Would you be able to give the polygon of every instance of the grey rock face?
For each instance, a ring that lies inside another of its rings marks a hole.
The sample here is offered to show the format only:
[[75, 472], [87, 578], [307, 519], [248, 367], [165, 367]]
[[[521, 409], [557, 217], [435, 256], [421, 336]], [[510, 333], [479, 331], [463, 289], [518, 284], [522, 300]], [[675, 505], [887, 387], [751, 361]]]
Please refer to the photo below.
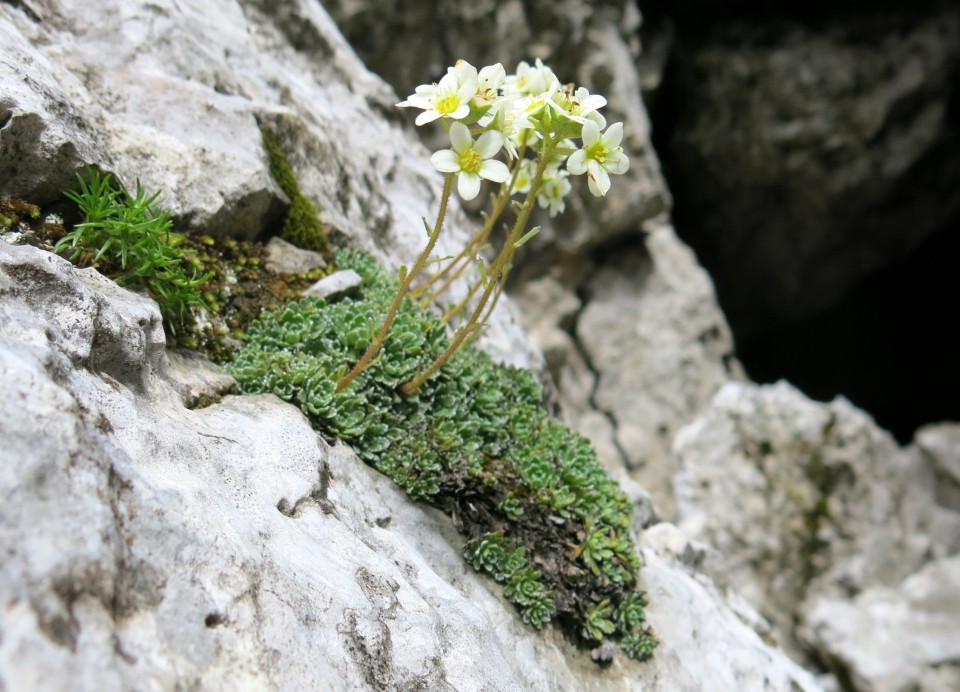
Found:
[[770, 326], [772, 320], [811, 314], [830, 305], [866, 275], [900, 261], [932, 233], [945, 228], [960, 212], [960, 175], [955, 164], [960, 138], [953, 112], [960, 72], [960, 12], [943, 2], [940, 10], [912, 8], [888, 13], [871, 8], [806, 24], [791, 20], [718, 22], [710, 31], [691, 32], [676, 41], [667, 85], [657, 106], [676, 115], [663, 121], [663, 156], [670, 164], [672, 187], [678, 199], [677, 222], [716, 279], [723, 305], [739, 334], [757, 334]]
[[729, 329], [715, 299], [712, 283], [689, 249], [678, 240], [669, 222], [648, 221], [642, 245], [629, 244], [608, 255], [605, 262], [587, 265], [576, 299], [558, 280], [548, 277], [523, 285], [514, 297], [524, 310], [524, 321], [544, 350], [548, 367], [558, 390], [558, 399], [570, 424], [593, 441], [610, 468], [624, 468], [651, 493], [659, 517], [670, 519], [675, 513], [673, 478], [679, 467], [671, 449], [675, 433], [694, 418], [726, 381], [745, 377], [735, 357]]
[[[303, 190], [342, 239], [369, 250], [388, 265], [409, 264], [423, 246], [422, 217], [432, 216], [442, 180], [410, 128], [399, 126], [392, 90], [364, 68], [320, 5], [310, 2], [275, 4], [226, 0], [185, 6], [174, 3], [125, 3], [123, 9], [68, 1], [23, 7], [0, 5], [0, 28], [15, 60], [0, 63], [0, 83], [4, 84], [0, 115], [0, 169], [11, 173], [0, 178], [0, 196], [20, 195], [42, 205], [73, 185], [81, 162], [89, 161], [117, 174], [130, 187], [139, 179], [146, 189], [162, 191], [163, 205], [174, 213], [178, 230], [201, 230], [212, 234], [252, 237], [277, 222], [287, 200], [272, 179], [258, 127], [268, 128], [285, 150]], [[506, 307], [495, 316], [486, 347], [505, 361], [537, 367], [539, 356]], [[453, 208], [437, 253], [456, 254], [469, 230], [461, 210]]]
[[325, 298], [333, 296], [339, 296], [352, 291], [356, 291], [362, 284], [362, 279], [354, 270], [340, 270], [323, 278], [304, 291], [304, 295], [314, 296], [320, 298]]
[[615, 431], [616, 443], [632, 476], [649, 489], [662, 516], [672, 517], [674, 512], [672, 480], [678, 466], [669, 451], [676, 432], [704, 407], [719, 387], [732, 378], [742, 378], [727, 324], [715, 301], [712, 284], [688, 248], [677, 239], [669, 223], [649, 223], [643, 248], [625, 250], [600, 268], [587, 284], [588, 299], [576, 325], [577, 337], [598, 377], [592, 399], [595, 406], [609, 415]]
[[[438, 549], [455, 572], [467, 571], [454, 546], [445, 542], [437, 515], [412, 506], [387, 480], [363, 465], [346, 448], [326, 446], [296, 409], [272, 397], [231, 397], [206, 409], [188, 410], [166, 378], [167, 365], [157, 306], [101, 279], [91, 283], [62, 260], [34, 250], [1, 246], [3, 396], [2, 532], [0, 679], [6, 689], [137, 689], [147, 687], [342, 689], [419, 685], [434, 689], [507, 689], [548, 683], [508, 662], [486, 615], [428, 567], [426, 554]], [[98, 353], [111, 353], [125, 368], [106, 370]], [[570, 686], [560, 670], [550, 682]], [[482, 582], [467, 572], [459, 578], [478, 586]], [[423, 554], [409, 544], [423, 541]], [[465, 656], [475, 646], [483, 655]]]
[[[360, 690], [375, 687], [473, 690], [674, 690], [703, 679], [721, 679], [733, 691], [726, 661], [708, 654], [722, 640], [742, 675], [770, 676], [769, 689], [809, 688], [807, 676], [735, 622], [721, 596], [667, 563], [650, 564], [660, 603], [652, 624], [671, 632], [700, 621], [701, 637], [670, 636], [651, 665], [618, 660], [602, 670], [554, 629], [539, 634], [522, 624], [498, 596], [499, 588], [473, 573], [460, 556], [462, 545], [446, 518], [412, 503], [343, 447], [329, 447], [295, 409], [270, 397], [235, 398], [231, 378], [186, 354], [166, 354], [159, 314], [153, 302], [36, 249], [0, 245], [0, 435], [0, 553], [0, 687], [7, 689], [267, 688]], [[421, 216], [429, 216], [438, 178], [408, 127], [397, 127], [390, 90], [364, 70], [318, 5], [308, 3], [90, 4], [59, 3], [0, 4], [0, 28], [20, 59], [3, 63], [3, 95], [2, 192], [45, 202], [69, 185], [80, 162], [87, 160], [164, 193], [182, 228], [250, 235], [269, 223], [270, 214], [243, 199], [283, 200], [268, 174], [257, 125], [270, 128], [285, 148], [304, 190], [338, 232], [397, 267], [422, 244]], [[536, 364], [537, 354], [505, 309], [494, 321], [486, 341], [517, 363]], [[465, 236], [465, 218], [453, 209], [445, 253]], [[59, 98], [72, 109], [62, 122], [51, 102]]]
[[267, 243], [265, 248], [267, 253], [266, 261], [267, 267], [276, 272], [283, 273], [306, 273], [314, 269], [325, 267], [326, 263], [323, 257], [320, 253], [299, 248], [279, 237], [272, 237]]
[[[635, 62], [639, 52], [636, 33], [641, 20], [632, 3], [604, 2], [519, 3], [508, 0], [478, 4], [444, 3], [439, 11], [433, 3], [404, 3], [384, 12], [382, 2], [332, 2], [330, 11], [370, 67], [385, 77], [402, 94], [411, 93], [417, 84], [435, 79], [460, 56], [479, 65], [500, 61], [511, 71], [518, 61], [542, 57], [562, 79], [570, 79], [608, 97], [607, 121], [624, 120], [631, 174], [616, 177], [608, 195], [601, 200], [584, 193], [570, 201], [567, 212], [554, 219], [544, 219], [541, 233], [524, 248], [515, 268], [511, 293], [523, 310], [523, 319], [544, 350], [566, 418], [574, 427], [592, 439], [611, 468], [626, 465], [633, 477], [649, 489], [662, 516], [672, 516], [671, 478], [675, 467], [668, 452], [675, 431], [691, 419], [726, 379], [741, 377], [725, 319], [718, 309], [710, 280], [662, 218], [670, 199], [654, 155]], [[424, 49], [397, 55], [396, 42], [401, 35], [422, 42]]]
[[[911, 577], [926, 569], [931, 558], [943, 558], [956, 553], [960, 514], [936, 503], [933, 473], [915, 449], [902, 449], [861, 412], [842, 399], [826, 404], [811, 402], [785, 383], [764, 387], [730, 382], [722, 388], [699, 418], [679, 432], [674, 448], [682, 469], [675, 480], [681, 528], [725, 554], [727, 579], [770, 621], [779, 640], [800, 656], [795, 644], [800, 639], [824, 652], [823, 661], [846, 661], [854, 673], [872, 681], [877, 674], [869, 668], [880, 644], [867, 635], [861, 651], [852, 632], [867, 618], [882, 618], [868, 593], [894, 594], [904, 613], [920, 602], [903, 590]], [[942, 664], [941, 657], [912, 656], [911, 680], [919, 681], [917, 670]], [[924, 605], [908, 615], [920, 630], [925, 627]], [[938, 567], [959, 579], [954, 559]], [[937, 623], [924, 636], [934, 638], [948, 633]], [[858, 596], [843, 609], [830, 607]]]
[[851, 600], [820, 598], [808, 614], [803, 638], [827, 658], [832, 657], [851, 671], [853, 684], [859, 689], [883, 692], [910, 689], [937, 691], [960, 689], [960, 555], [931, 562], [919, 571], [893, 587], [880, 586], [868, 588]]
[[[949, 509], [960, 512], [960, 425], [953, 423], [943, 423], [927, 426], [918, 431], [915, 437], [914, 444], [926, 460], [935, 478], [936, 498], [938, 504]], [[960, 536], [957, 536], [957, 549], [960, 550]]]
[[[271, 396], [231, 397], [232, 382], [201, 369], [193, 379], [187, 360], [168, 363], [159, 313], [154, 303], [38, 249], [0, 245], [0, 440], [0, 552], [0, 685], [7, 689], [316, 689], [351, 690], [411, 688], [465, 690], [674, 690], [717, 679], [717, 690], [738, 690], [740, 679], [767, 680], [764, 690], [815, 689], [809, 675], [761, 642], [702, 575], [698, 580], [646, 549], [652, 623], [666, 635], [654, 663], [638, 664], [620, 659], [601, 669], [553, 628], [539, 634], [523, 624], [492, 582], [474, 573], [461, 557], [462, 542], [445, 516], [412, 503], [385, 478], [360, 462], [345, 446], [330, 447], [312, 429], [299, 411]], [[191, 411], [199, 392], [221, 401]], [[697, 637], [686, 629], [697, 622]]]

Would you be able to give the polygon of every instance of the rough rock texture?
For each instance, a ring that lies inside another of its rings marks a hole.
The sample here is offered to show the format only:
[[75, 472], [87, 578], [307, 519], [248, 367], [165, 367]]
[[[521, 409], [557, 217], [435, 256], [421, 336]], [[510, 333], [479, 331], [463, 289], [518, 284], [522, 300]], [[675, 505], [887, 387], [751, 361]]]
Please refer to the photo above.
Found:
[[857, 689], [890, 692], [908, 689], [943, 691], [960, 689], [960, 556], [933, 561], [894, 587], [880, 586], [868, 588], [851, 600], [823, 598], [817, 600], [807, 617], [803, 636], [826, 660], [834, 660], [849, 671], [851, 681]]
[[[875, 681], [873, 661], [883, 641], [861, 641], [853, 634], [859, 625], [873, 617], [880, 628], [884, 614], [876, 599], [896, 597], [901, 616], [926, 637], [941, 643], [922, 654], [904, 654], [911, 662], [909, 680], [917, 682], [935, 667], [950, 669], [957, 661], [941, 654], [951, 647], [947, 638], [953, 630], [943, 625], [960, 606], [960, 593], [943, 588], [944, 621], [927, 622], [926, 609], [934, 608], [920, 597], [917, 582], [929, 582], [919, 575], [931, 559], [940, 559], [938, 570], [960, 580], [960, 562], [942, 559], [960, 552], [960, 513], [937, 503], [933, 469], [914, 448], [902, 449], [870, 419], [841, 398], [827, 405], [810, 401], [785, 383], [764, 387], [731, 382], [722, 388], [698, 419], [678, 433], [674, 449], [682, 468], [675, 481], [681, 528], [726, 555], [725, 576], [772, 624], [778, 639], [799, 657], [798, 639], [821, 650], [821, 662], [843, 674]], [[844, 602], [844, 609], [829, 606]], [[873, 689], [871, 683], [857, 689]]]
[[762, 332], [781, 319], [812, 314], [834, 302], [869, 273], [899, 262], [931, 234], [948, 228], [960, 215], [960, 129], [957, 118], [960, 77], [960, 13], [955, 3], [923, 3], [879, 11], [872, 2], [842, 13], [823, 13], [797, 4], [761, 12], [728, 14], [705, 3], [687, 3], [686, 14], [669, 3], [656, 3], [664, 13], [678, 12], [672, 49], [656, 108], [657, 139], [677, 200], [677, 224], [716, 280], [721, 301], [740, 338]]
[[943, 423], [923, 427], [915, 436], [914, 444], [928, 462], [935, 479], [936, 500], [939, 505], [960, 512], [960, 426], [956, 423]]
[[[360, 462], [345, 446], [331, 447], [313, 432], [299, 411], [273, 397], [227, 397], [202, 409], [186, 409], [180, 394], [189, 375], [182, 360], [171, 376], [159, 313], [152, 301], [119, 288], [92, 270], [79, 270], [41, 250], [0, 245], [0, 371], [5, 379], [0, 410], [0, 553], [0, 689], [201, 689], [664, 690], [695, 688], [700, 680], [718, 680], [717, 690], [738, 690], [745, 679], [770, 690], [818, 689], [810, 676], [766, 644], [732, 612], [705, 578], [695, 579], [648, 548], [643, 575], [651, 587], [651, 622], [665, 634], [656, 662], [639, 664], [620, 659], [602, 669], [552, 629], [539, 634], [522, 623], [491, 581], [476, 575], [461, 558], [462, 542], [445, 516], [412, 503], [385, 478]], [[218, 387], [203, 373], [194, 386], [212, 392]]]
[[[216, 235], [251, 236], [267, 231], [283, 210], [284, 196], [271, 177], [258, 125], [269, 129], [285, 150], [303, 190], [341, 237], [366, 248], [391, 265], [407, 264], [423, 246], [422, 216], [431, 217], [442, 180], [410, 127], [402, 124], [391, 89], [365, 69], [319, 4], [306, 0], [282, 4], [220, 0], [205, 3], [141, 2], [93, 5], [67, 0], [0, 6], [0, 35], [4, 51], [0, 66], [0, 171], [0, 196], [19, 195], [42, 205], [73, 184], [81, 162], [90, 161], [117, 174], [129, 186], [139, 179], [147, 189], [162, 191], [164, 205], [174, 213], [180, 230], [196, 229]], [[522, 365], [538, 365], [537, 351], [517, 327], [508, 306], [495, 319], [485, 345], [501, 358]], [[467, 229], [463, 213], [453, 208], [439, 252], [445, 254], [462, 244]]]
[[[673, 512], [669, 481], [677, 469], [683, 529], [659, 523], [641, 539], [650, 619], [663, 641], [652, 662], [599, 668], [555, 630], [534, 633], [461, 558], [461, 541], [445, 517], [410, 502], [348, 451], [319, 439], [296, 410], [269, 397], [235, 398], [230, 377], [188, 353], [166, 353], [156, 306], [94, 274], [28, 248], [0, 248], [0, 689], [124, 689], [143, 688], [662, 690], [817, 690], [817, 682], [768, 643], [780, 638], [796, 656], [801, 646], [860, 690], [884, 689], [885, 679], [936, 689], [956, 681], [955, 606], [958, 540], [955, 427], [932, 426], [904, 451], [849, 405], [815, 405], [788, 389], [726, 384], [741, 377], [709, 280], [660, 214], [669, 202], [652, 149], [632, 65], [637, 17], [630, 2], [424, 4], [401, 52], [391, 43], [389, 56], [416, 84], [458, 56], [437, 41], [444, 16], [463, 19], [456, 43], [476, 63], [544, 56], [561, 72], [611, 97], [610, 114], [627, 120], [634, 176], [616, 180], [607, 208], [572, 205], [571, 217], [542, 234], [551, 263], [516, 277], [569, 418], [588, 435], [638, 506], [638, 528]], [[0, 192], [52, 201], [85, 159], [163, 193], [182, 228], [250, 237], [268, 229], [287, 203], [270, 177], [257, 125], [273, 131], [335, 240], [364, 246], [393, 267], [405, 264], [422, 243], [421, 216], [431, 216], [439, 180], [392, 90], [365, 70], [318, 3], [245, 1], [86, 3], [29, 0], [0, 6]], [[539, 356], [506, 309], [494, 321], [485, 345], [516, 363], [538, 365]], [[893, 623], [923, 643], [923, 651], [895, 650], [882, 634]], [[381, 4], [339, 3], [340, 17], [390, 18]], [[504, 28], [494, 45], [467, 25], [485, 18]], [[451, 210], [449, 246], [464, 238], [468, 218]]]
[[[580, 0], [522, 3], [506, 0], [478, 3], [426, 3], [398, 3], [386, 12], [382, 3], [351, 0], [330, 3], [331, 13], [371, 69], [385, 77], [402, 95], [412, 92], [416, 85], [436, 78], [460, 56], [480, 65], [500, 61], [511, 71], [519, 60], [542, 57], [559, 74], [608, 97], [607, 121], [624, 120], [630, 175], [616, 177], [609, 193], [601, 200], [583, 192], [569, 202], [567, 211], [555, 219], [543, 219], [543, 230], [523, 251], [513, 275], [512, 294], [521, 307], [525, 323], [544, 350], [567, 421], [593, 440], [610, 469], [625, 465], [652, 494], [659, 514], [670, 517], [673, 506], [671, 479], [675, 467], [668, 454], [674, 431], [690, 420], [724, 381], [741, 376], [726, 321], [718, 309], [709, 279], [663, 218], [670, 199], [652, 148], [648, 118], [640, 96], [637, 32], [640, 20], [633, 2], [586, 3]], [[395, 48], [398, 34], [419, 41], [423, 49], [399, 54]], [[490, 32], [477, 31], [478, 26], [490, 27]]]
[[646, 223], [642, 244], [628, 243], [586, 263], [589, 270], [576, 297], [556, 278], [544, 277], [520, 286], [514, 296], [523, 309], [523, 320], [543, 348], [549, 370], [558, 389], [558, 398], [569, 424], [594, 441], [600, 455], [611, 467], [623, 467], [652, 494], [658, 516], [668, 518], [674, 515], [673, 477], [678, 468], [670, 448], [677, 430], [693, 419], [723, 383], [744, 377], [734, 355], [732, 339], [724, 317], [717, 306], [711, 282], [690, 251], [677, 238], [670, 224], [661, 220]]

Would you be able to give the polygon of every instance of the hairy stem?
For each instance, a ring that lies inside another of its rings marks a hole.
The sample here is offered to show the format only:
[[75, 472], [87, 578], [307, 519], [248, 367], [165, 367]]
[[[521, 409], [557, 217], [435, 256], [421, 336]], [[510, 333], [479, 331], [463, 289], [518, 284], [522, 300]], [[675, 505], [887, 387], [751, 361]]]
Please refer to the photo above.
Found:
[[338, 381], [336, 390], [337, 394], [344, 389], [369, 366], [386, 339], [394, 320], [414, 278], [420, 273], [426, 264], [436, 244], [443, 226], [449, 199], [451, 195], [456, 174], [448, 173], [445, 177], [436, 223], [430, 233], [428, 242], [414, 265], [402, 278], [398, 287], [397, 292], [378, 333], [374, 338], [361, 358], [347, 374]]
[[514, 190], [527, 147], [524, 142], [516, 159], [510, 180], [502, 186], [494, 201], [490, 215], [486, 217], [484, 225], [454, 259], [420, 286], [410, 292], [411, 296], [418, 298], [435, 283], [446, 277], [442, 284], [421, 301], [422, 308], [433, 303], [457, 279], [467, 270], [475, 256], [480, 252], [490, 235], [495, 224], [505, 209]]
[[489, 271], [489, 279], [475, 309], [466, 323], [459, 327], [449, 345], [427, 369], [419, 373], [411, 380], [400, 385], [400, 391], [409, 396], [416, 395], [423, 383], [435, 374], [453, 355], [469, 336], [474, 335], [481, 326], [478, 322], [491, 296], [509, 268], [516, 249], [516, 244], [523, 235], [536, 201], [544, 173], [556, 143], [552, 139], [546, 138], [541, 149], [537, 169], [526, 197], [513, 228]]

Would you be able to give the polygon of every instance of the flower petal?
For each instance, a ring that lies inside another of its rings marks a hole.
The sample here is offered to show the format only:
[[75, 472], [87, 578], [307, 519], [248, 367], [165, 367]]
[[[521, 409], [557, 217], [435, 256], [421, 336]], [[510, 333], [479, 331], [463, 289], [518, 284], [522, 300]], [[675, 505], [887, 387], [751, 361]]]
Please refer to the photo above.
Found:
[[608, 174], [606, 170], [599, 166], [592, 167], [588, 174], [588, 185], [591, 192], [595, 196], [601, 197], [605, 195], [611, 186], [611, 182]]
[[586, 152], [584, 149], [580, 149], [571, 154], [567, 161], [567, 168], [570, 173], [574, 175], [580, 175], [586, 172]]
[[630, 166], [629, 158], [621, 151], [617, 151], [608, 156], [604, 164], [604, 168], [610, 173], [615, 174], [622, 174], [628, 171]]
[[482, 159], [490, 159], [499, 152], [503, 145], [503, 137], [501, 133], [496, 131], [489, 131], [481, 134], [476, 143], [475, 148]]
[[597, 125], [600, 130], [604, 129], [606, 126], [606, 120], [604, 116], [597, 111], [592, 111], [588, 113], [584, 116], [588, 119], [593, 121]]
[[481, 183], [481, 179], [479, 175], [472, 173], [461, 172], [458, 178], [458, 191], [462, 199], [466, 201], [474, 199], [479, 193]]
[[456, 73], [452, 70], [449, 70], [441, 79], [436, 88], [437, 95], [444, 94], [444, 95], [457, 93], [458, 87], [458, 82]]
[[584, 124], [582, 129], [581, 140], [582, 138], [584, 148], [588, 148], [596, 142], [600, 135], [598, 125], [591, 120], [587, 120]]
[[415, 123], [418, 126], [420, 126], [433, 121], [440, 117], [440, 113], [435, 110], [426, 110], [417, 116]]
[[613, 124], [607, 129], [602, 138], [602, 143], [606, 149], [614, 149], [620, 145], [623, 135], [623, 122], [618, 122]]
[[453, 150], [459, 154], [461, 154], [468, 149], [473, 146], [474, 142], [467, 126], [459, 122], [456, 122], [451, 125], [449, 133]]
[[448, 117], [453, 118], [451, 119], [459, 120], [465, 117], [470, 113], [470, 109], [468, 104], [460, 104], [453, 112], [448, 114]]
[[503, 162], [492, 160], [485, 160], [481, 165], [479, 172], [479, 176], [488, 180], [499, 183], [505, 182], [510, 176], [510, 172], [508, 168]]
[[446, 173], [460, 172], [460, 165], [459, 156], [453, 151], [448, 149], [438, 151], [431, 155], [430, 162], [438, 171]]

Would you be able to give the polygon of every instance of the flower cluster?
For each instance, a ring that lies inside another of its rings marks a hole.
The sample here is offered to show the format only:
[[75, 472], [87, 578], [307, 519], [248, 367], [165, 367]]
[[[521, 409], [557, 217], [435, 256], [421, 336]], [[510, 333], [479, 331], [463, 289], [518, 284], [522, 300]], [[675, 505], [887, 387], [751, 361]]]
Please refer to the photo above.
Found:
[[[608, 126], [600, 110], [607, 102], [603, 96], [590, 94], [586, 88], [562, 84], [552, 70], [537, 59], [533, 65], [521, 61], [514, 74], [508, 76], [500, 63], [478, 70], [464, 60], [449, 68], [439, 83], [418, 86], [415, 93], [397, 105], [422, 109], [416, 120], [417, 126], [439, 120], [449, 131], [452, 148], [434, 153], [430, 160], [440, 172], [456, 174], [458, 191], [463, 199], [470, 200], [479, 194], [481, 179], [508, 185], [507, 194], [528, 194], [533, 188], [537, 204], [554, 216], [565, 210], [565, 197], [571, 190], [570, 175], [586, 174], [590, 191], [596, 196], [605, 196], [611, 185], [610, 176], [626, 173], [630, 162], [620, 146], [623, 133], [622, 122]], [[507, 164], [494, 159], [501, 151], [505, 152]]]
[[[416, 125], [439, 121], [449, 132], [451, 147], [432, 154], [431, 165], [446, 175], [435, 224], [423, 220], [429, 239], [412, 267], [401, 267], [398, 290], [380, 328], [359, 360], [338, 382], [337, 392], [342, 392], [373, 363], [389, 333], [403, 300], [409, 294], [425, 306], [435, 301], [455, 281], [476, 265], [479, 279], [473, 282], [464, 299], [445, 309], [443, 322], [463, 316], [448, 347], [430, 364], [398, 387], [402, 395], [415, 396], [426, 381], [435, 376], [459, 349], [478, 337], [502, 293], [516, 251], [539, 232], [539, 226], [527, 231], [533, 209], [538, 206], [555, 216], [565, 211], [565, 199], [572, 187], [569, 177], [586, 174], [590, 193], [602, 198], [611, 187], [610, 176], [626, 173], [630, 164], [620, 145], [623, 134], [622, 122], [608, 126], [600, 111], [607, 99], [572, 84], [563, 85], [551, 69], [538, 60], [532, 65], [522, 61], [514, 74], [508, 75], [500, 63], [478, 69], [461, 59], [437, 83], [420, 86], [397, 106], [421, 109]], [[441, 234], [454, 184], [463, 200], [473, 200], [480, 193], [483, 179], [499, 184], [481, 228], [454, 258], [444, 258], [443, 266], [414, 288], [414, 283], [435, 261], [430, 258]], [[489, 264], [487, 250], [494, 227], [509, 212], [516, 216], [502, 246]], [[513, 195], [523, 195], [523, 202], [510, 204]], [[502, 151], [507, 161], [497, 160]]]

